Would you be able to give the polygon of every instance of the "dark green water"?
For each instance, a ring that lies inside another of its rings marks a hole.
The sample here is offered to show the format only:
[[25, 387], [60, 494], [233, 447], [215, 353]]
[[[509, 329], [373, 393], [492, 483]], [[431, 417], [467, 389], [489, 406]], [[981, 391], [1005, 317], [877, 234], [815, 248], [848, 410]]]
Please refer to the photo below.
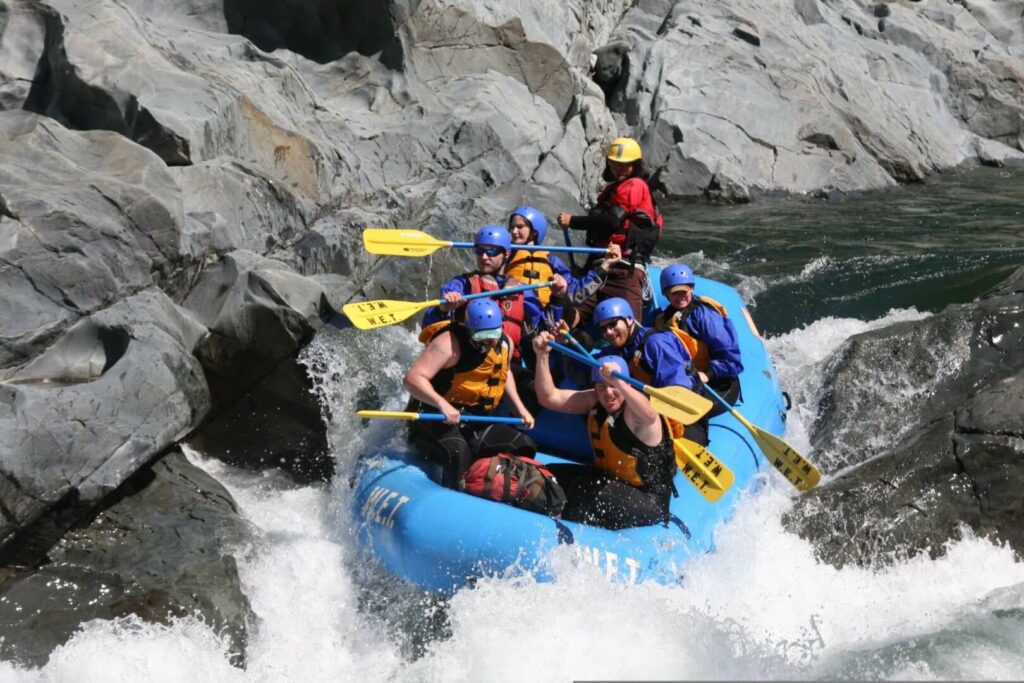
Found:
[[1024, 264], [1024, 167], [998, 169], [984, 168], [950, 172], [927, 183], [835, 200], [801, 198], [765, 199], [746, 205], [718, 206], [701, 203], [666, 202], [662, 206], [667, 226], [658, 252], [664, 257], [683, 257], [698, 273], [737, 285], [752, 300], [758, 323], [766, 333], [782, 333], [827, 316], [868, 320], [878, 318], [892, 308], [914, 307], [922, 311], [936, 311], [950, 303], [968, 302], [1006, 277], [1015, 267]]

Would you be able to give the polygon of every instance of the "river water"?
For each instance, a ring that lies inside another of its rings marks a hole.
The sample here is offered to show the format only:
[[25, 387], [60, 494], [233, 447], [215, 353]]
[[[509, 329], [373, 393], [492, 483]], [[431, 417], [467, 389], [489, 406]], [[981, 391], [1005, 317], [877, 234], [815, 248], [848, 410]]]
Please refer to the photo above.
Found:
[[[599, 679], [888, 678], [911, 679], [1024, 678], [1024, 566], [1011, 551], [970, 536], [951, 545], [941, 559], [914, 558], [880, 570], [831, 568], [816, 561], [811, 545], [783, 529], [779, 519], [792, 505], [792, 490], [773, 475], [762, 492], [741, 502], [734, 519], [719, 531], [717, 551], [691, 566], [685, 588], [613, 586], [593, 568], [577, 566], [556, 555], [557, 582], [541, 585], [524, 578], [491, 579], [441, 602], [383, 577], [357, 555], [351, 538], [347, 476], [357, 455], [398, 438], [394, 426], [377, 423], [365, 429], [350, 417], [354, 408], [370, 404], [399, 409], [401, 375], [420, 347], [407, 329], [389, 328], [368, 333], [333, 332], [317, 338], [304, 355], [332, 417], [331, 434], [340, 474], [330, 486], [296, 487], [277, 473], [250, 474], [190, 455], [227, 485], [261, 535], [254, 547], [238, 548], [241, 575], [256, 614], [244, 672], [231, 667], [218, 636], [193, 618], [162, 627], [130, 620], [89, 623], [39, 671], [0, 664], [0, 680], [31, 681], [495, 681]], [[903, 320], [921, 319], [950, 302], [969, 301], [1024, 261], [1024, 170], [982, 169], [947, 175], [927, 185], [838, 200], [770, 199], [739, 206], [672, 203], [664, 207], [668, 228], [662, 256], [685, 260], [702, 274], [734, 284], [744, 293], [763, 332], [783, 383], [795, 399], [787, 440], [815, 460], [811, 439], [823, 367], [853, 334]]]

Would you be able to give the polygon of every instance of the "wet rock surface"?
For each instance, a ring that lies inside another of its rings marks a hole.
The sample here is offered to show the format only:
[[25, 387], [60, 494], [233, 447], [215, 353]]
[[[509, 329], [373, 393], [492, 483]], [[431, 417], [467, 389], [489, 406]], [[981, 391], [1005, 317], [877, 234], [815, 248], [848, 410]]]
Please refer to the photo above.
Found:
[[[856, 336], [836, 364], [829, 379], [830, 403], [814, 454], [824, 454], [823, 468], [841, 473], [800, 498], [787, 521], [788, 527], [813, 540], [821, 557], [832, 564], [870, 564], [926, 552], [937, 557], [947, 541], [961, 537], [963, 528], [1008, 544], [1024, 555], [1024, 412], [1024, 269], [1019, 270], [1007, 281], [972, 304], [955, 306], [920, 322], [906, 323]], [[890, 379], [898, 367], [911, 382], [898, 388]], [[839, 442], [861, 446], [836, 451]]]
[[191, 464], [180, 451], [173, 451], [151, 466], [143, 467], [103, 502], [99, 513], [82, 520], [49, 550], [39, 565], [30, 568], [9, 566], [0, 571], [0, 656], [34, 666], [43, 665], [51, 652], [91, 619], [110, 619], [134, 615], [163, 624], [174, 618], [190, 616], [202, 619], [223, 637], [238, 664], [243, 662], [247, 628], [254, 618], [240, 583], [234, 554], [243, 552], [255, 537], [251, 528], [240, 516], [231, 495], [205, 472]]

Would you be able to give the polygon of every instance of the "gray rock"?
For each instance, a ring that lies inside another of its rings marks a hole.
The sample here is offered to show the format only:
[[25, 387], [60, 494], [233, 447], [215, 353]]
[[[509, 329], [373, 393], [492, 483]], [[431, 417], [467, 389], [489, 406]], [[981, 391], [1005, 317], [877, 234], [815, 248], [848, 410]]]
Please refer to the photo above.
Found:
[[76, 133], [50, 120], [24, 111], [0, 111], [0, 192], [6, 209], [0, 219], [0, 284], [6, 296], [0, 301], [0, 368], [9, 367], [34, 356], [74, 321], [155, 284], [173, 291], [188, 274], [189, 263], [179, 251], [179, 233], [184, 219], [175, 181], [155, 155], [118, 135], [104, 132]]
[[328, 317], [333, 310], [322, 287], [280, 263], [243, 250], [226, 255], [220, 262], [207, 268], [183, 303], [211, 332], [195, 348], [210, 388], [213, 408], [209, 419], [190, 441], [205, 454], [250, 467], [278, 466], [302, 480], [328, 478], [332, 470], [320, 408], [310, 391], [311, 387], [304, 368], [296, 362], [297, 351], [311, 339], [315, 329], [311, 321]]
[[207, 331], [157, 290], [148, 290], [80, 321], [45, 353], [21, 368], [7, 372], [0, 382], [0, 474], [0, 544], [11, 542], [18, 530], [40, 518], [50, 507], [69, 500], [84, 505], [93, 504], [115, 489], [136, 470], [186, 434], [203, 419], [209, 407], [209, 395], [201, 367], [192, 352]]
[[[814, 541], [819, 555], [831, 564], [873, 564], [925, 552], [934, 557], [942, 554], [946, 541], [959, 538], [964, 528], [1009, 544], [1024, 553], [1024, 499], [1019, 495], [1024, 482], [1024, 419], [1019, 408], [1024, 402], [1024, 268], [974, 304], [954, 307], [921, 322], [898, 325], [858, 336], [836, 366], [829, 382], [829, 417], [823, 427], [825, 448], [816, 447], [815, 458], [828, 471], [841, 470], [839, 475], [804, 495], [787, 518], [788, 526]], [[837, 441], [861, 446], [859, 453], [851, 447], [835, 453]], [[903, 377], [898, 384], [891, 379], [897, 371]], [[848, 397], [841, 403], [833, 397]]]
[[255, 619], [241, 585], [233, 553], [244, 552], [254, 537], [253, 529], [241, 518], [230, 493], [203, 471], [190, 464], [180, 451], [174, 451], [131, 477], [82, 523], [65, 535], [39, 566], [1, 568], [0, 576], [0, 656], [35, 667], [44, 665], [53, 649], [67, 641], [86, 621], [135, 615], [160, 624], [176, 617], [198, 616], [223, 638], [235, 664], [243, 664], [247, 632]]

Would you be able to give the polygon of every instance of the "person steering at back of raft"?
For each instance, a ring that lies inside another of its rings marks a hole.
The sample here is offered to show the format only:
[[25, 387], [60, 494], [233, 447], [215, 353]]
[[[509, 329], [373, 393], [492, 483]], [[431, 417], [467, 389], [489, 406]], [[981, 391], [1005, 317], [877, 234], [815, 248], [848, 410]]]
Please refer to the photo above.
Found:
[[533, 428], [534, 419], [519, 397], [514, 377], [509, 371], [511, 362], [511, 341], [503, 331], [503, 313], [497, 302], [489, 299], [475, 299], [466, 306], [464, 323], [452, 324], [433, 338], [408, 371], [403, 384], [410, 394], [409, 411], [421, 412], [430, 405], [445, 415], [445, 422], [413, 421], [410, 426], [410, 440], [426, 458], [442, 467], [442, 485], [456, 489], [461, 478], [476, 459], [504, 453], [533, 457], [537, 447], [531, 438], [508, 424], [460, 423], [461, 414], [486, 415], [494, 411], [505, 395], [527, 429]]
[[[698, 391], [700, 382], [689, 353], [680, 340], [670, 332], [658, 332], [643, 326], [635, 319], [628, 303], [623, 298], [611, 298], [603, 301], [595, 307], [593, 317], [595, 323], [600, 329], [602, 336], [609, 346], [604, 353], [620, 356], [627, 362], [631, 376], [656, 388], [679, 386], [692, 391]], [[707, 446], [707, 417], [685, 428], [686, 438]], [[674, 437], [683, 436], [683, 425], [672, 423]]]
[[[512, 249], [512, 239], [507, 229], [497, 225], [486, 225], [477, 232], [474, 240], [475, 270], [451, 279], [441, 287], [441, 298], [445, 303], [427, 310], [423, 319], [420, 340], [427, 343], [450, 323], [450, 315], [454, 310], [454, 319], [461, 320], [464, 316], [462, 296], [512, 287], [522, 284], [514, 278], [509, 277], [503, 273]], [[543, 319], [542, 307], [535, 291], [526, 291], [496, 298], [502, 310], [505, 332], [511, 340], [513, 357], [517, 361], [520, 357], [520, 347], [526, 331], [539, 328]], [[551, 289], [557, 294], [564, 294], [565, 281], [554, 283]]]
[[[688, 351], [701, 381], [707, 384], [731, 404], [735, 403], [740, 393], [739, 375], [743, 370], [736, 330], [724, 307], [712, 298], [694, 295], [695, 279], [692, 269], [684, 264], [672, 264], [661, 271], [660, 288], [669, 301], [668, 306], [656, 316], [654, 326], [657, 331], [671, 331]], [[726, 411], [717, 402], [708, 417]]]
[[550, 465], [549, 468], [567, 492], [567, 503], [562, 514], [563, 519], [615, 529], [649, 525], [667, 521], [676, 465], [670, 428], [665, 420], [655, 412], [646, 396], [610, 374], [614, 371], [629, 376], [629, 370], [624, 359], [617, 356], [602, 357], [603, 365], [592, 372], [593, 388], [576, 391], [556, 388], [548, 367], [550, 333], [543, 332], [534, 339], [533, 345], [538, 361], [536, 383], [539, 401], [546, 408], [561, 412], [587, 415], [587, 426], [594, 455], [594, 466], [578, 465]]
[[[589, 299], [580, 305], [581, 322], [587, 322], [595, 305], [605, 298], [618, 297], [626, 299], [632, 308], [636, 319], [642, 319], [643, 296], [646, 280], [644, 268], [649, 262], [662, 230], [663, 220], [657, 208], [647, 180], [639, 144], [631, 138], [621, 137], [612, 140], [607, 151], [607, 165], [604, 178], [610, 182], [599, 194], [595, 205], [587, 215], [573, 215], [567, 212], [558, 213], [557, 222], [560, 227], [586, 231], [586, 242], [588, 246], [603, 247], [616, 243], [621, 249], [623, 257], [607, 274], [595, 298]], [[588, 262], [588, 269], [598, 258], [592, 257]]]

